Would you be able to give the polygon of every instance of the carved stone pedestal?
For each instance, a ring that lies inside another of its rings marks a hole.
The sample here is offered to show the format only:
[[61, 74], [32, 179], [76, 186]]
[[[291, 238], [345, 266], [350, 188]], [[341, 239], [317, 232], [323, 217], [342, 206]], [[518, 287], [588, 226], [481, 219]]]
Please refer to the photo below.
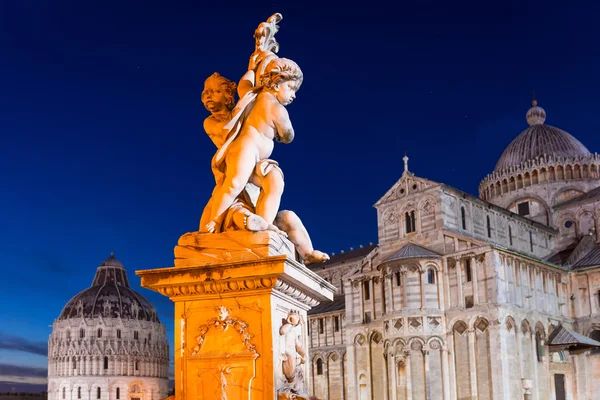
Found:
[[[250, 400], [297, 399], [308, 398], [309, 376], [308, 340], [306, 311], [320, 302], [333, 300], [334, 287], [301, 264], [284, 254], [248, 260], [161, 269], [138, 271], [142, 286], [156, 291], [170, 298], [175, 304], [175, 395], [178, 400], [205, 399], [231, 400], [246, 399]], [[247, 237], [256, 239], [255, 234], [246, 232]], [[219, 242], [220, 235], [209, 235]], [[267, 243], [267, 248], [274, 249], [274, 243]]]

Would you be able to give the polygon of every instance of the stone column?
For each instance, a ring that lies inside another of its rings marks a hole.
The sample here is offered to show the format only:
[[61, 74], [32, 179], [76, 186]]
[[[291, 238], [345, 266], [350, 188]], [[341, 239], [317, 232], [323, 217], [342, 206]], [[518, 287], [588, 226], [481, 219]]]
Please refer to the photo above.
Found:
[[358, 321], [361, 323], [364, 323], [364, 281], [358, 281], [359, 291], [359, 317]]
[[[178, 399], [215, 398], [216, 393], [225, 398], [243, 398], [251, 400], [269, 400], [290, 394], [294, 384], [300, 387], [303, 395], [308, 397], [307, 391], [310, 386], [309, 363], [300, 363], [300, 348], [308, 350], [307, 311], [321, 302], [332, 300], [335, 287], [292, 258], [294, 253], [272, 253], [279, 249], [294, 249], [288, 240], [268, 231], [255, 233], [237, 231], [211, 235], [194, 232], [182, 236], [176, 249], [176, 267], [135, 272], [141, 277], [141, 286], [168, 296], [175, 304], [175, 394]], [[227, 246], [243, 243], [254, 251], [233, 252], [235, 259], [229, 262], [202, 261], [201, 255], [231, 241]], [[209, 250], [197, 251], [193, 249], [202, 247]], [[310, 355], [304, 354], [305, 360], [310, 360]], [[184, 254], [193, 254], [185, 259]]]
[[394, 300], [393, 291], [394, 277], [396, 272], [391, 272], [387, 277], [388, 294], [389, 298], [389, 307], [386, 307], [386, 311], [390, 311], [393, 312], [395, 311]]
[[532, 300], [533, 298], [533, 305], [532, 309], [537, 311], [538, 307], [537, 294], [537, 284], [536, 267], [530, 267], [531, 271], [530, 272], [532, 276], [532, 281], [533, 295]]
[[471, 398], [478, 399], [477, 378], [476, 352], [475, 345], [476, 345], [475, 340], [475, 330], [472, 328], [468, 330], [469, 361], [469, 366], [471, 389]]
[[407, 300], [407, 272], [408, 272], [406, 268], [405, 267], [401, 269], [401, 279], [402, 287], [401, 285], [402, 295], [402, 304], [401, 308], [404, 309], [406, 308], [408, 303]]
[[538, 377], [538, 364], [537, 355], [536, 340], [535, 331], [531, 338], [531, 350], [532, 372], [533, 376], [532, 378], [534, 391], [533, 392], [532, 400], [537, 400], [539, 392]]
[[356, 382], [357, 377], [356, 364], [356, 348], [352, 338], [349, 338], [348, 343], [349, 343], [346, 349], [347, 363], [346, 363], [348, 370], [348, 380], [347, 384], [348, 386], [347, 391], [349, 400], [353, 400], [357, 399], [359, 387], [358, 389]]
[[479, 273], [478, 272], [478, 267], [475, 255], [470, 258], [470, 260], [472, 268], [472, 278], [473, 297], [474, 305], [475, 305], [479, 304], [479, 300], [478, 277]]
[[413, 399], [412, 392], [412, 378], [411, 373], [410, 354], [410, 350], [405, 350], [405, 361], [406, 383], [406, 398], [407, 400], [411, 400]]
[[374, 277], [370, 277], [369, 281], [370, 291], [371, 310], [372, 320], [374, 321], [376, 318], [376, 310], [375, 303], [376, 303], [374, 286], [375, 284], [375, 279]]
[[465, 306], [464, 300], [464, 296], [462, 282], [461, 266], [462, 261], [461, 259], [457, 259], [455, 263], [457, 279], [458, 300], [458, 304], [459, 308], [463, 309]]
[[388, 356], [391, 365], [390, 374], [391, 379], [392, 383], [391, 388], [391, 400], [396, 400], [398, 399], [397, 392], [397, 388], [398, 384], [397, 379], [397, 361], [394, 352], [390, 352]]
[[443, 390], [444, 396], [444, 400], [450, 400], [449, 370], [448, 351], [447, 347], [443, 347], [440, 351], [442, 356], [441, 364], [442, 372]]
[[443, 285], [445, 289], [444, 294], [444, 300], [448, 302], [446, 308], [446, 304], [444, 304], [444, 310], [451, 307], [450, 281], [448, 264], [448, 260], [445, 258], [442, 259], [443, 276], [442, 276], [444, 281]]
[[420, 293], [421, 305], [420, 309], [422, 310], [426, 307], [425, 296], [425, 290], [427, 283], [426, 278], [427, 280], [426, 271], [421, 269], [420, 274]]
[[383, 382], [383, 388], [384, 386], [383, 395], [383, 400], [388, 400], [389, 396], [389, 387], [388, 383], [389, 381], [388, 377], [389, 373], [389, 357], [384, 348], [384, 353], [383, 355], [385, 363], [384, 367]]
[[443, 280], [444, 275], [440, 272], [436, 271], [434, 272], [435, 276], [435, 280], [436, 279], [435, 283], [437, 286], [437, 290], [438, 308], [441, 310], [445, 310], [445, 305], [444, 284], [444, 278]]

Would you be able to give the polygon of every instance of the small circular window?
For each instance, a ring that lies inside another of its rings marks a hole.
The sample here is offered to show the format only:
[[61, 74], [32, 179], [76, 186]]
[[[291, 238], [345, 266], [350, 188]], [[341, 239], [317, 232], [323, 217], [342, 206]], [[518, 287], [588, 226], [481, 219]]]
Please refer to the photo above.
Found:
[[565, 220], [564, 227], [568, 229], [572, 227], [574, 223], [573, 221], [569, 220], [567, 220], [566, 222]]
[[414, 184], [412, 187], [413, 190], [416, 190], [417, 188], [417, 184]]
[[402, 188], [401, 190], [400, 188], [400, 192], [399, 190], [400, 194], [404, 194], [405, 190]]

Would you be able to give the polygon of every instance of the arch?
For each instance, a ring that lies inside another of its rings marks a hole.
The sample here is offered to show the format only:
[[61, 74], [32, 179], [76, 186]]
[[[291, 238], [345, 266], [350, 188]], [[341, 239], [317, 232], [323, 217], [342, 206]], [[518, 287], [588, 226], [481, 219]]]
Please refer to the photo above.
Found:
[[546, 168], [542, 167], [540, 170], [539, 175], [539, 182], [542, 183], [546, 182], [547, 180], [547, 172]]
[[383, 336], [379, 331], [375, 330], [369, 334], [369, 343], [373, 343], [378, 344], [382, 342], [383, 340]]
[[555, 169], [556, 180], [559, 181], [564, 180], [565, 178], [564, 171], [564, 167], [561, 165], [557, 165]]
[[589, 177], [592, 179], [597, 179], [599, 174], [598, 173], [598, 169], [597, 165], [593, 164], [590, 167], [590, 172]]
[[445, 341], [442, 337], [435, 335], [430, 337], [428, 337], [426, 342], [427, 346], [430, 346], [431, 343], [436, 340], [439, 341], [441, 346], [443, 347], [446, 345]]
[[532, 171], [531, 178], [531, 184], [534, 185], [538, 184], [539, 182], [539, 174], [537, 169], [535, 169]]
[[456, 332], [457, 332], [461, 335], [468, 331], [468, 327], [466, 323], [462, 320], [458, 320], [458, 321], [454, 323], [453, 328], [452, 327], [453, 333]]
[[588, 179], [589, 177], [589, 166], [586, 164], [585, 163], [582, 167], [582, 178], [584, 179]]
[[579, 188], [571, 186], [567, 186], [562, 188], [554, 194], [550, 203], [554, 206], [568, 200], [581, 195], [585, 194], [585, 192], [581, 191]]
[[565, 180], [572, 180], [573, 178], [573, 167], [570, 165], [566, 165], [565, 172]]
[[523, 183], [523, 187], [527, 187], [531, 186], [531, 176], [529, 172], [527, 172], [524, 174]]
[[498, 196], [502, 194], [502, 187], [500, 181], [497, 181], [496, 184], [496, 191], [495, 189], [496, 196]]
[[509, 192], [509, 188], [508, 181], [506, 178], [502, 180], [502, 193], [507, 193]]
[[505, 326], [507, 330], [509, 332], [516, 328], [516, 323], [513, 317], [511, 316], [507, 316], [505, 319]]
[[509, 191], [513, 191], [516, 190], [515, 176], [511, 176], [509, 180]]
[[[592, 339], [598, 341], [600, 341], [600, 330], [596, 329], [594, 330], [593, 330], [587, 335]], [[596, 348], [590, 352], [590, 355], [596, 355], [600, 354], [600, 348]]]
[[473, 328], [477, 331], [482, 332], [486, 332], [490, 325], [490, 323], [489, 319], [480, 316], [475, 320], [473, 324]]
[[575, 164], [574, 168], [573, 169], [573, 179], [578, 179], [576, 180], [582, 179], [582, 174], [581, 167], [579, 164]]
[[543, 326], [542, 322], [538, 321], [535, 326], [535, 332], [538, 333], [538, 331], [541, 335], [541, 337], [544, 341], [546, 337], [546, 335], [544, 325]]
[[556, 170], [554, 166], [549, 166], [548, 171], [548, 180], [549, 182], [553, 182], [557, 181]]
[[401, 338], [397, 338], [392, 341], [392, 347], [396, 348], [396, 349], [400, 348], [401, 349], [405, 347], [406, 346], [406, 342]]
[[532, 332], [530, 323], [529, 323], [527, 319], [523, 319], [522, 323], [521, 321], [521, 326], [520, 330], [523, 335], [531, 335]]
[[360, 346], [364, 345], [365, 342], [366, 344], [366, 337], [361, 332], [354, 337], [354, 344]]

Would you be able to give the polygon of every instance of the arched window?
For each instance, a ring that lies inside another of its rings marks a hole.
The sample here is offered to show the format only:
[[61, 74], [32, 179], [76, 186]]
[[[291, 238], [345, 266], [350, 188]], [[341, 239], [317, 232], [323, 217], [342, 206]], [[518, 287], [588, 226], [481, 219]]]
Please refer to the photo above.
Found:
[[62, 399], [66, 399], [66, 389], [67, 388], [63, 387], [62, 394]]
[[109, 361], [107, 356], [105, 356], [104, 359], [104, 369], [108, 369], [108, 363]]
[[434, 270], [430, 268], [430, 269], [427, 270], [427, 278], [428, 284], [435, 284], [435, 274]]
[[138, 340], [139, 336], [138, 331], [134, 331], [134, 340]]
[[85, 331], [82, 327], [80, 330], [80, 338], [84, 338], [85, 336]]
[[81, 399], [81, 387], [78, 387], [77, 396], [78, 399]]
[[319, 321], [319, 334], [323, 334], [324, 332], [324, 323], [322, 318], [320, 318]]
[[467, 229], [466, 216], [466, 212], [464, 206], [461, 206], [461, 215], [462, 229], [465, 230]]
[[117, 338], [121, 338], [121, 330], [119, 329], [117, 329]]
[[370, 282], [365, 280], [364, 282], [363, 280], [363, 286], [364, 300], [370, 300]]
[[[401, 286], [401, 275], [400, 271], [396, 271], [394, 274], [396, 282], [396, 286]], [[600, 291], [599, 292], [600, 294]]]
[[465, 270], [466, 274], [467, 282], [471, 282], [472, 280], [472, 275], [470, 259], [466, 259], [465, 262]]
[[97, 389], [97, 399], [101, 399], [101, 389], [99, 386]]
[[323, 363], [322, 359], [319, 358], [317, 361], [317, 375], [322, 375], [323, 373]]
[[77, 363], [75, 358], [73, 358], [72, 361], [73, 369], [75, 370], [77, 367]]
[[103, 329], [99, 328], [97, 333], [97, 337], [100, 338], [102, 337], [102, 330]]
[[413, 209], [413, 211], [405, 213], [406, 231], [407, 234], [412, 233], [416, 231], [416, 219], [415, 212]]
[[509, 242], [509, 243], [512, 247], [513, 243], [512, 228], [509, 224], [508, 228]]
[[135, 363], [135, 370], [138, 371], [139, 369], [139, 361], [136, 360]]
[[116, 399], [119, 400], [120, 400], [120, 389], [118, 386], [116, 389]]
[[491, 238], [491, 224], [489, 214], [487, 217], [486, 215], [487, 232], [488, 239], [489, 238]]

